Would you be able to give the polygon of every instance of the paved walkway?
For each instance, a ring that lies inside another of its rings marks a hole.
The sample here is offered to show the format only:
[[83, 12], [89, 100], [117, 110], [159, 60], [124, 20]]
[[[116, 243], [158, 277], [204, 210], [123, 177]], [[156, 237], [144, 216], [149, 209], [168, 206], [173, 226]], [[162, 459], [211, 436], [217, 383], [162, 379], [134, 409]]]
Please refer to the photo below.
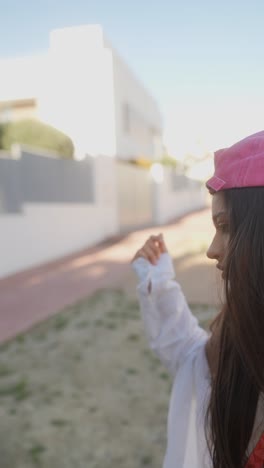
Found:
[[0, 342], [5, 341], [24, 331], [67, 306], [90, 295], [100, 288], [111, 287], [122, 287], [130, 294], [135, 295], [136, 280], [129, 264], [131, 258], [150, 234], [163, 232], [170, 251], [175, 259], [178, 278], [182, 285], [188, 300], [197, 303], [215, 303], [215, 298], [212, 292], [213, 265], [210, 266], [203, 252], [213, 232], [210, 217], [210, 211], [206, 209], [186, 216], [175, 222], [159, 228], [155, 227], [141, 230], [120, 238], [113, 239], [94, 248], [87, 249], [55, 262], [0, 280]]

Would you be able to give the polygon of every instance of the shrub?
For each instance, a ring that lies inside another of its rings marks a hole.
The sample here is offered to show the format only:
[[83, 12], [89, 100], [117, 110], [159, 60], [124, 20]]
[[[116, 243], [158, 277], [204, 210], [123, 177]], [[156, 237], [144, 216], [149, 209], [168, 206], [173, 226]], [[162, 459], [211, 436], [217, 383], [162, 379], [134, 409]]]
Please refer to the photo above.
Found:
[[73, 158], [74, 148], [72, 140], [66, 135], [53, 127], [36, 120], [22, 120], [14, 122], [6, 123], [0, 125], [0, 149], [6, 150], [10, 150], [11, 146], [15, 143], [27, 145], [42, 149], [53, 151], [57, 152], [60, 156], [67, 158]]

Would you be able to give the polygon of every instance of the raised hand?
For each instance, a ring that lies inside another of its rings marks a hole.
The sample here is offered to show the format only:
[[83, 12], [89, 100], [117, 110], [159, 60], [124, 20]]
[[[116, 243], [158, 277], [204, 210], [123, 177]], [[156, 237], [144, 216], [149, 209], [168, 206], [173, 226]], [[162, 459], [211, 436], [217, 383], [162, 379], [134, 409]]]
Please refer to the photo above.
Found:
[[142, 257], [149, 261], [151, 264], [156, 265], [157, 262], [161, 254], [166, 252], [168, 251], [164, 241], [163, 234], [158, 234], [160, 235], [153, 235], [149, 237], [149, 238], [142, 247], [142, 248], [138, 250], [132, 260], [132, 262], [138, 258]]

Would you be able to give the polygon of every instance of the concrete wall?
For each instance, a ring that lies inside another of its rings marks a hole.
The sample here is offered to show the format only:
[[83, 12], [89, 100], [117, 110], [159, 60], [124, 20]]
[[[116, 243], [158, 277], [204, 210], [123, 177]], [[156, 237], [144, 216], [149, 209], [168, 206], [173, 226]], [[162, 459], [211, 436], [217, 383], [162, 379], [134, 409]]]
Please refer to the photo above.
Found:
[[0, 156], [0, 278], [8, 275], [70, 254], [93, 245], [123, 231], [133, 230], [145, 225], [162, 225], [188, 212], [205, 206], [207, 201], [206, 192], [198, 182], [189, 179], [157, 164], [153, 165], [150, 171], [145, 169], [119, 162], [109, 156], [90, 157], [83, 161], [70, 161], [60, 160], [51, 155], [37, 154], [24, 149], [18, 153], [17, 148], [15, 153], [8, 158], [4, 152]]
[[150, 170], [119, 162], [117, 165], [117, 195], [120, 230], [125, 232], [131, 230], [150, 225], [161, 225], [166, 223], [192, 211], [205, 207], [207, 204], [207, 191], [201, 183], [190, 179], [183, 174], [179, 174], [174, 170], [155, 163]]
[[[0, 230], [1, 234], [0, 251], [0, 277], [4, 277], [9, 274], [56, 259], [95, 244], [118, 232], [117, 208], [115, 186], [115, 165], [112, 158], [101, 157], [88, 161], [70, 163], [75, 165], [75, 170], [68, 169], [68, 175], [63, 181], [72, 180], [73, 191], [68, 184], [68, 190], [62, 190], [60, 185], [55, 190], [56, 182], [56, 168], [68, 161], [48, 160], [50, 171], [43, 172], [43, 178], [37, 168], [39, 162], [39, 169], [43, 169], [43, 159], [34, 154], [35, 161], [30, 159], [33, 155], [23, 153], [19, 161], [0, 159], [0, 175], [4, 174], [3, 168], [5, 165], [5, 177], [0, 178], [1, 209], [0, 216]], [[93, 193], [87, 191], [85, 200], [84, 195], [85, 169], [88, 187], [90, 179], [94, 182]], [[25, 158], [27, 163], [27, 175], [25, 180], [24, 170]], [[15, 192], [16, 206], [10, 195], [11, 191]], [[7, 186], [13, 188], [10, 192], [5, 191]], [[13, 185], [1, 183], [4, 179]], [[45, 196], [41, 189], [46, 185]], [[26, 179], [29, 183], [27, 188], [24, 184]], [[8, 174], [7, 166], [11, 167]], [[16, 170], [12, 172], [15, 166]]]
[[205, 207], [207, 203], [207, 191], [204, 186], [200, 182], [190, 179], [183, 175], [178, 174], [173, 170], [157, 164], [152, 167], [153, 183], [153, 220], [154, 224], [161, 225], [166, 223], [176, 218], [195, 210]]
[[15, 146], [13, 156], [0, 159], [0, 189], [1, 211], [5, 213], [18, 213], [23, 211], [23, 205], [27, 203], [91, 203], [95, 201], [94, 186], [94, 170], [92, 166], [93, 160], [90, 158], [80, 162], [60, 159], [51, 154], [35, 153], [31, 150], [22, 150], [17, 146]]
[[152, 224], [152, 213], [153, 209], [152, 204], [152, 187], [153, 183], [150, 171], [146, 170], [142, 168], [127, 164], [123, 162], [117, 162], [117, 195], [120, 231], [124, 232], [128, 231]]

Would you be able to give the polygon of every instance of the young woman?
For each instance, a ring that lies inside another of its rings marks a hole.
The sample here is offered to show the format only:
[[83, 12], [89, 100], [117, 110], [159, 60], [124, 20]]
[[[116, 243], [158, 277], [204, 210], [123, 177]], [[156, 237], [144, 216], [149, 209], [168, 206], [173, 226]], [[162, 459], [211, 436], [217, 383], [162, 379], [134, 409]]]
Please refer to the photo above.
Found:
[[143, 321], [151, 347], [174, 377], [169, 411], [167, 449], [163, 468], [264, 468], [264, 242], [264, 132], [260, 132], [242, 140], [229, 148], [215, 152], [215, 174], [206, 184], [212, 196], [212, 216], [216, 232], [207, 254], [210, 259], [216, 260], [216, 267], [222, 271], [225, 294], [223, 307], [213, 324], [209, 335], [200, 327], [190, 311], [179, 285], [174, 279], [172, 262], [162, 236], [151, 236], [133, 258], [133, 266], [140, 280], [138, 291]]

